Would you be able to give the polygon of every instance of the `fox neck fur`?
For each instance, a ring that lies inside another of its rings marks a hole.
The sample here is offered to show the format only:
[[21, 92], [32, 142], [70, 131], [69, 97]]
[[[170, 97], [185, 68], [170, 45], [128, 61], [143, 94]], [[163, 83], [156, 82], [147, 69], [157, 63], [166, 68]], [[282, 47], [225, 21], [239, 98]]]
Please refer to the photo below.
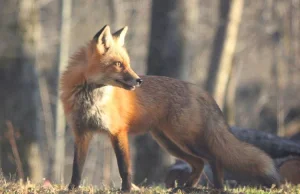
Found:
[[89, 83], [85, 77], [85, 72], [87, 65], [89, 45], [81, 49], [72, 57], [66, 70], [63, 76], [63, 83], [61, 87], [63, 88], [61, 97], [70, 103], [64, 104], [66, 112], [68, 115], [68, 119], [77, 122], [68, 122], [73, 123], [72, 127], [83, 131], [76, 131], [82, 133], [88, 129], [93, 130], [108, 131], [110, 121], [104, 110], [106, 104], [112, 95], [113, 87], [111, 86], [106, 86], [99, 84]]

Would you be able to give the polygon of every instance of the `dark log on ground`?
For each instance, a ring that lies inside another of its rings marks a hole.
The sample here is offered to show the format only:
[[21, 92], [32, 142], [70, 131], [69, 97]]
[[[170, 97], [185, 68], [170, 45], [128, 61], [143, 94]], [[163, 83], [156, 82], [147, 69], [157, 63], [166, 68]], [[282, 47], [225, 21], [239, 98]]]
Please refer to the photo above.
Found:
[[[300, 156], [300, 145], [288, 139], [279, 137], [268, 133], [256, 130], [248, 129], [241, 129], [236, 127], [232, 127], [231, 130], [234, 135], [240, 140], [251, 144], [263, 150], [270, 155], [273, 159], [279, 170], [280, 174], [282, 178], [282, 182], [288, 182], [294, 184], [300, 184]], [[177, 160], [175, 164], [170, 167], [166, 176], [165, 183], [166, 187], [168, 188], [176, 186], [175, 181], [178, 186], [182, 186], [192, 170], [189, 165], [183, 161]], [[259, 185], [259, 182], [247, 179], [247, 176], [240, 174], [225, 171], [224, 177], [225, 181], [230, 187], [234, 187], [239, 185], [242, 186], [246, 185], [251, 186]], [[212, 186], [213, 175], [211, 171], [210, 166], [206, 164], [203, 172], [200, 179], [199, 184], [205, 186]]]
[[242, 141], [252, 144], [264, 151], [268, 154], [273, 158], [280, 158], [292, 155], [300, 156], [300, 144], [297, 143], [286, 138], [279, 137], [275, 135], [265, 132], [257, 130], [251, 129], [243, 129], [236, 127], [232, 127], [231, 130], [234, 135], [239, 139]]
[[178, 184], [178, 186], [184, 185], [185, 181], [189, 179], [188, 178], [192, 170], [190, 166], [186, 163], [185, 162], [180, 160], [176, 160], [175, 164], [172, 165], [168, 170], [165, 180], [165, 186], [168, 188], [173, 188], [177, 186], [176, 184]]
[[291, 140], [295, 142], [300, 144], [300, 132], [297, 133], [290, 137], [290, 141]]

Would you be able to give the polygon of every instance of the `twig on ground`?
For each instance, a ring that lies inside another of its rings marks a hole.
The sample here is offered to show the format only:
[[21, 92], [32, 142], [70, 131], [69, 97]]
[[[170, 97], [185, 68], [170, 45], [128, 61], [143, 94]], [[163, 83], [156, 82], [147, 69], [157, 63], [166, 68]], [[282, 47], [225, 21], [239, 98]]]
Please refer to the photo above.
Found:
[[24, 180], [24, 173], [18, 150], [15, 138], [15, 134], [13, 125], [12, 125], [11, 121], [6, 121], [6, 123], [8, 130], [5, 135], [7, 139], [8, 139], [10, 144], [12, 148], [13, 155], [16, 163], [18, 176], [20, 180], [21, 179]]

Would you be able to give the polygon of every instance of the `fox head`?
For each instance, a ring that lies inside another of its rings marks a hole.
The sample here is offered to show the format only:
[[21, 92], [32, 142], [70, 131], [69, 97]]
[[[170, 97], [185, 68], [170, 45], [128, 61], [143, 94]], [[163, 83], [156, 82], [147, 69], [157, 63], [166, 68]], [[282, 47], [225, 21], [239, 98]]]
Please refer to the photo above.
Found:
[[88, 64], [87, 70], [85, 75], [88, 82], [100, 85], [109, 85], [123, 88], [127, 90], [133, 90], [142, 84], [142, 81], [138, 75], [131, 69], [130, 64], [130, 59], [126, 50], [124, 46], [124, 42], [125, 36], [127, 32], [127, 26], [123, 28], [112, 34], [111, 35], [110, 27], [106, 25], [94, 36], [91, 43], [91, 47], [89, 55]]

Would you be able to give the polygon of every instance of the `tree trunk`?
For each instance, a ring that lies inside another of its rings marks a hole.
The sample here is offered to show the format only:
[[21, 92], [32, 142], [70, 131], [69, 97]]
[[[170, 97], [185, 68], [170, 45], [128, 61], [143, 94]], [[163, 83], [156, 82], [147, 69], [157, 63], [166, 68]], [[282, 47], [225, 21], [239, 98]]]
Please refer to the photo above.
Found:
[[238, 36], [239, 26], [242, 14], [243, 6], [243, 0], [231, 0], [230, 7], [229, 17], [227, 23], [224, 42], [220, 61], [219, 68], [216, 79], [216, 84], [214, 88], [214, 94], [213, 92], [214, 97], [218, 103], [221, 108], [224, 108], [224, 104], [225, 96], [233, 66], [233, 61], [235, 50], [237, 40]]
[[[57, 85], [56, 118], [56, 135], [55, 158], [55, 165], [54, 169], [55, 169], [54, 174], [56, 182], [60, 183], [64, 183], [64, 176], [65, 154], [65, 133], [66, 125], [65, 116], [63, 111], [62, 104], [59, 97], [59, 80]], [[61, 73], [67, 65], [69, 51], [71, 20], [72, 0], [62, 0], [62, 18], [61, 23], [60, 46], [59, 61], [57, 74], [58, 74], [57, 78], [60, 80]]]
[[235, 120], [235, 108], [236, 110], [235, 104], [236, 94], [237, 82], [238, 78], [237, 67], [233, 67], [231, 74], [230, 72], [230, 77], [228, 81], [228, 84], [225, 96], [224, 103], [224, 107], [223, 112], [226, 120], [230, 126], [232, 126], [236, 125]]
[[[7, 47], [1, 54], [1, 60], [0, 73], [1, 81], [0, 85], [1, 91], [6, 91], [0, 94], [0, 101], [2, 109], [2, 114], [0, 122], [1, 134], [3, 138], [1, 142], [1, 167], [5, 176], [15, 175], [17, 171], [23, 170], [25, 176], [17, 178], [25, 178], [30, 177], [35, 181], [41, 180], [43, 170], [42, 168], [38, 142], [40, 123], [38, 116], [38, 108], [40, 104], [38, 87], [37, 82], [38, 77], [35, 65], [36, 47], [36, 31], [39, 27], [39, 10], [35, 0], [23, 0], [21, 1], [10, 1], [2, 2], [1, 13], [9, 13], [10, 15], [6, 16], [7, 20], [1, 20], [1, 26], [6, 26], [6, 31], [2, 31], [1, 43]], [[10, 137], [16, 141], [16, 145], [10, 143], [13, 141], [8, 141], [8, 127], [14, 131], [15, 135]], [[20, 168], [15, 165], [21, 162]], [[20, 157], [16, 157], [16, 151]], [[11, 125], [6, 125], [6, 123], [11, 123]]]
[[[184, 65], [184, 51], [186, 47], [185, 25], [186, 25], [189, 18], [185, 16], [189, 13], [185, 10], [190, 2], [175, 0], [167, 0], [163, 1], [157, 0], [153, 0], [152, 5], [152, 16], [150, 42], [148, 61], [148, 69], [147, 74], [152, 75], [160, 75], [172, 77], [184, 80], [187, 78], [188, 73], [187, 66]], [[144, 135], [136, 138], [135, 141], [136, 148], [135, 165], [135, 182], [138, 184], [144, 181], [148, 184], [157, 183], [162, 181], [165, 175], [166, 169], [170, 164], [172, 160], [169, 154], [164, 153], [155, 141], [148, 135]]]
[[297, 185], [300, 184], [300, 157], [286, 157], [288, 158], [284, 158], [283, 161], [280, 162], [279, 168], [280, 176], [281, 174], [281, 179], [283, 183], [287, 182], [291, 184]]
[[224, 43], [226, 38], [226, 34], [225, 33], [227, 29], [228, 17], [229, 19], [230, 0], [222, 0], [218, 2], [220, 2], [219, 9], [219, 23], [213, 42], [213, 46], [210, 58], [210, 60], [208, 72], [208, 77], [206, 83], [206, 89], [209, 93], [213, 94], [216, 83], [217, 72], [218, 72]]
[[[214, 48], [211, 56], [211, 60], [209, 72], [209, 76], [207, 82], [207, 90], [213, 94], [213, 96], [221, 109], [225, 109], [224, 108], [226, 93], [233, 65], [233, 59], [235, 50], [235, 46], [237, 41], [238, 36], [239, 24], [241, 19], [243, 7], [243, 0], [225, 0], [220, 2], [220, 23], [214, 42]], [[230, 107], [227, 107], [227, 111], [230, 112]]]

